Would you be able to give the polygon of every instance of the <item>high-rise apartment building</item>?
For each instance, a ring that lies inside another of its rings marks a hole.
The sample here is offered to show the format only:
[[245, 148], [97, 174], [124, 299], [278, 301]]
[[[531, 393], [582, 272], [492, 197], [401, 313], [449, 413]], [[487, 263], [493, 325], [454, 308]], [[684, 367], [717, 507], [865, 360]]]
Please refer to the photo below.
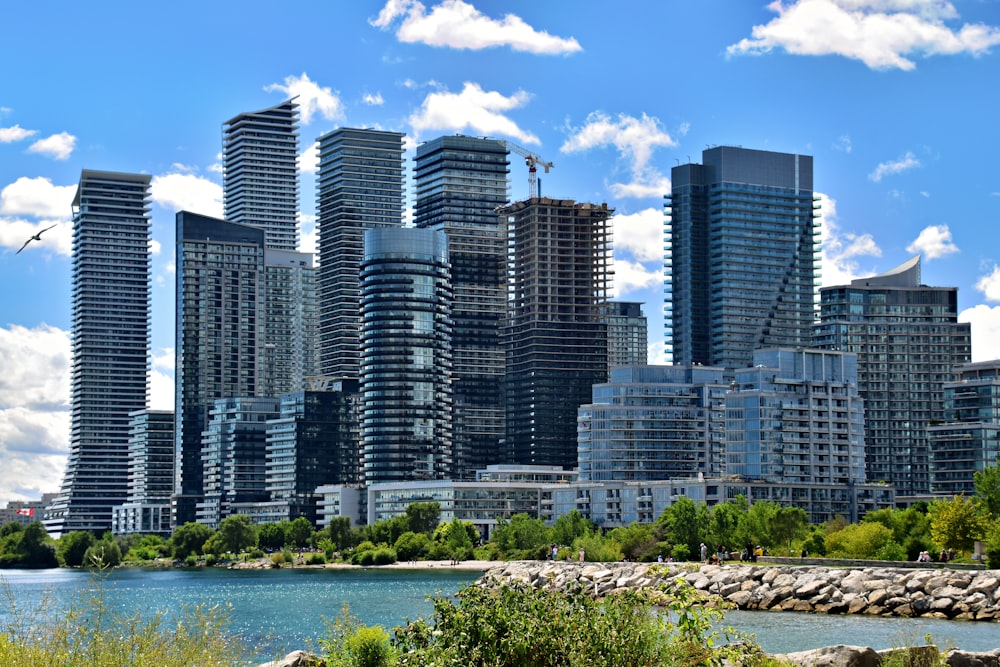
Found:
[[223, 151], [225, 220], [255, 227], [265, 230], [265, 247], [291, 251], [298, 250], [298, 130], [299, 110], [298, 105], [293, 99], [264, 110], [241, 113], [223, 124]]
[[717, 147], [703, 151], [701, 164], [680, 165], [671, 169], [672, 189], [667, 199], [666, 313], [667, 344], [675, 364], [703, 364], [734, 369], [749, 366], [755, 348], [809, 345], [814, 317], [815, 274], [818, 230], [814, 202], [812, 157], [732, 147]]
[[366, 484], [427, 479], [449, 479], [452, 473], [452, 348], [451, 292], [446, 235], [442, 231], [411, 228], [384, 228], [365, 231], [364, 254], [360, 267], [361, 343], [360, 389], [361, 393], [361, 438], [364, 476]]
[[443, 230], [447, 237], [453, 293], [452, 316], [453, 321], [454, 455], [454, 479], [474, 479], [476, 471], [502, 461], [501, 443], [504, 431], [503, 391], [504, 355], [500, 340], [500, 329], [506, 313], [505, 271], [506, 267], [506, 245], [495, 209], [507, 203], [509, 187], [508, 150], [497, 140], [456, 135], [441, 137], [419, 145], [416, 150], [414, 223], [416, 227]]
[[897, 497], [921, 496], [930, 493], [929, 452], [927, 426], [944, 420], [944, 385], [956, 378], [954, 368], [971, 360], [971, 324], [958, 322], [958, 288], [925, 286], [920, 283], [920, 259], [918, 255], [885, 274], [854, 280], [847, 286], [826, 287], [820, 290], [820, 317], [815, 340], [816, 347], [853, 352], [858, 355], [858, 387], [865, 404], [867, 478], [872, 482], [884, 481], [895, 485]]
[[325, 376], [357, 378], [359, 373], [359, 269], [363, 254], [363, 234], [366, 229], [401, 226], [404, 203], [403, 134], [367, 129], [342, 128], [319, 137], [319, 166], [317, 176], [318, 251], [319, 351], [320, 373]]
[[734, 385], [725, 397], [726, 474], [777, 484], [831, 485], [846, 487], [865, 483], [865, 464], [864, 406], [857, 387], [858, 362], [856, 354], [803, 348], [758, 350], [754, 354], [752, 368], [736, 369]]
[[537, 197], [507, 205], [499, 211], [504, 220], [508, 252], [508, 314], [502, 337], [505, 349], [506, 443], [510, 462], [525, 465], [550, 465], [571, 468], [577, 464], [577, 411], [579, 406], [591, 402], [591, 387], [608, 379], [607, 325], [602, 320], [610, 286], [612, 245], [610, 218], [614, 211], [609, 206]]
[[143, 533], [170, 534], [170, 500], [174, 486], [174, 460], [175, 420], [173, 411], [143, 409], [130, 414], [131, 420], [128, 457], [128, 491], [125, 503], [112, 509], [112, 532], [116, 534]]
[[622, 366], [611, 371], [609, 382], [593, 385], [593, 402], [581, 406], [578, 411], [578, 442], [580, 481], [647, 481], [720, 476], [725, 449], [724, 397], [730, 386], [723, 379], [723, 369], [710, 367], [656, 366]]
[[928, 428], [930, 455], [930, 485], [932, 494], [946, 496], [975, 495], [975, 473], [1000, 463], [1000, 359], [963, 365], [958, 370], [958, 378], [944, 384], [944, 408], [943, 421], [930, 424]]
[[305, 378], [318, 374], [318, 346], [317, 278], [312, 254], [270, 249], [264, 249], [265, 286], [262, 292], [265, 314], [261, 322], [261, 347], [259, 361], [259, 395], [276, 396], [305, 389]]
[[46, 512], [45, 527], [55, 537], [69, 531], [89, 530], [99, 532], [111, 529], [112, 507], [125, 502], [127, 490], [130, 413], [146, 408], [148, 393], [148, 357], [150, 345], [150, 253], [149, 176], [90, 170], [83, 170], [73, 202], [72, 335], [71, 414], [70, 451], [60, 493]]
[[608, 328], [608, 370], [625, 366], [646, 365], [648, 357], [648, 326], [646, 318], [642, 311], [642, 303], [632, 302], [613, 301], [608, 303], [602, 318]]
[[174, 526], [195, 520], [196, 505], [203, 500], [202, 434], [217, 398], [259, 395], [262, 321], [265, 316], [265, 233], [262, 229], [181, 211], [176, 217], [176, 339], [175, 410], [177, 422], [175, 457], [176, 476], [172, 510]]

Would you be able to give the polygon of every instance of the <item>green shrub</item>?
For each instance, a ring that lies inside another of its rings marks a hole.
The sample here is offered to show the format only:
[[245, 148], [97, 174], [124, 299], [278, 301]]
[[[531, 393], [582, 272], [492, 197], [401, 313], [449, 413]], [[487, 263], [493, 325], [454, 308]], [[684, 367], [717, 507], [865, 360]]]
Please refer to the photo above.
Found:
[[214, 554], [209, 553], [205, 555], [205, 566], [211, 566], [215, 565], [218, 561], [218, 557]]
[[265, 552], [260, 549], [252, 549], [248, 554], [248, 558], [253, 559], [259, 559], [265, 557]]
[[391, 548], [387, 547], [383, 547], [373, 551], [373, 565], [386, 565], [394, 563], [397, 561], [397, 553]]
[[185, 565], [192, 567], [197, 566], [199, 562], [198, 556], [193, 554], [189, 554], [184, 560]]
[[272, 567], [276, 568], [280, 568], [286, 561], [282, 553], [275, 553], [271, 555], [270, 560]]
[[380, 626], [358, 628], [346, 641], [345, 652], [351, 667], [388, 667], [395, 664], [395, 652], [390, 642], [389, 634]]
[[314, 552], [309, 554], [307, 558], [306, 563], [310, 565], [322, 565], [326, 563], [326, 558], [323, 552]]

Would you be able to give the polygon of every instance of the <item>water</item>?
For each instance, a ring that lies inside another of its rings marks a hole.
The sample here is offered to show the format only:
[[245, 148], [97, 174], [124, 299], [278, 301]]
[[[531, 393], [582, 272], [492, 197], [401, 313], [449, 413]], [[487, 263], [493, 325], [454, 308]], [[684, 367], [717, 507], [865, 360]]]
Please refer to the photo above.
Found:
[[[451, 595], [480, 576], [478, 572], [437, 569], [418, 570], [328, 569], [231, 570], [215, 569], [151, 569], [127, 568], [110, 571], [106, 588], [110, 600], [121, 607], [168, 611], [196, 604], [230, 606], [230, 628], [265, 653], [275, 655], [298, 648], [315, 648], [315, 640], [323, 636], [327, 622], [337, 617], [344, 602], [363, 623], [391, 628], [403, 624], [406, 618], [430, 617], [432, 610], [428, 595]], [[966, 650], [985, 651], [1000, 647], [1000, 624], [914, 619], [816, 615], [787, 612], [752, 612], [730, 611], [724, 623], [744, 632], [754, 634], [764, 650], [771, 653], [789, 652], [837, 644], [861, 645], [881, 649], [921, 642], [928, 633], [940, 647], [957, 646]], [[79, 570], [58, 569], [50, 570], [3, 570], [0, 574], [10, 597], [21, 608], [32, 608], [47, 594], [54, 600], [68, 600], [93, 586], [92, 574]], [[0, 622], [8, 612], [8, 599], [0, 601]]]

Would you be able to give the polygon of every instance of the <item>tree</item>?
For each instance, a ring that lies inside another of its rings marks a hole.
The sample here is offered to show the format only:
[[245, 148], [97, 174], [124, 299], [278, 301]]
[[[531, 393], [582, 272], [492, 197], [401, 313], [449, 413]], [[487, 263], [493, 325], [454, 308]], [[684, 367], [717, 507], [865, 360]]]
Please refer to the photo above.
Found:
[[746, 527], [747, 505], [745, 497], [739, 495], [738, 499], [716, 505], [711, 511], [709, 523], [709, 539], [712, 544], [724, 544], [732, 546], [742, 546], [750, 540]]
[[393, 546], [397, 553], [397, 558], [402, 561], [407, 561], [416, 560], [424, 556], [427, 552], [430, 546], [430, 540], [425, 533], [416, 533], [412, 531], [407, 531], [400, 536]]
[[935, 543], [945, 549], [953, 549], [960, 552], [971, 552], [975, 541], [983, 538], [988, 526], [978, 499], [956, 496], [951, 500], [937, 500], [931, 503], [929, 509], [931, 535]]
[[42, 568], [57, 567], [58, 561], [54, 544], [41, 523], [37, 521], [27, 525], [22, 531], [12, 532], [0, 540], [0, 567], [38, 567]]
[[780, 507], [772, 516], [770, 524], [772, 537], [778, 542], [786, 543], [790, 553], [792, 540], [799, 535], [808, 524], [808, 516], [802, 507]]
[[654, 561], [659, 553], [657, 542], [653, 532], [652, 526], [634, 522], [628, 526], [613, 529], [607, 534], [606, 539], [616, 544], [624, 556], [635, 561]]
[[171, 537], [170, 542], [174, 558], [182, 560], [191, 555], [200, 555], [205, 544], [214, 531], [206, 525], [194, 522], [187, 522], [176, 529]]
[[771, 501], [758, 501], [751, 504], [747, 512], [746, 525], [750, 539], [757, 544], [767, 547], [774, 547], [777, 542], [771, 532], [772, 519], [775, 513], [780, 509], [780, 505]]
[[258, 546], [262, 549], [269, 550], [279, 550], [286, 544], [286, 527], [284, 522], [281, 523], [270, 522], [259, 525], [257, 528]]
[[673, 545], [684, 544], [687, 548], [687, 554], [699, 554], [700, 542], [707, 538], [706, 530], [709, 518], [707, 508], [704, 504], [699, 505], [686, 496], [681, 496], [678, 500], [666, 508], [656, 522], [656, 529], [665, 541]]
[[239, 553], [246, 549], [255, 545], [257, 540], [255, 527], [251, 523], [249, 516], [241, 514], [236, 514], [227, 517], [221, 521], [217, 534], [218, 542], [223, 552]]
[[532, 557], [535, 551], [549, 542], [549, 531], [543, 522], [524, 513], [514, 514], [508, 521], [499, 520], [493, 532], [491, 539], [504, 556], [513, 556]]
[[96, 539], [92, 533], [88, 531], [72, 531], [59, 538], [57, 545], [57, 556], [64, 566], [69, 567], [78, 567], [86, 563], [85, 556], [88, 549], [95, 544]]
[[975, 472], [973, 477], [977, 498], [988, 513], [995, 518], [1000, 518], [1000, 466], [994, 465], [987, 467], [980, 471]]
[[335, 516], [330, 519], [325, 530], [331, 542], [336, 550], [341, 550], [349, 547], [353, 544], [351, 524], [349, 517], [341, 516]]
[[300, 516], [290, 522], [286, 534], [286, 543], [300, 549], [307, 545], [313, 534], [313, 527], [311, 522], [305, 516]]
[[408, 505], [405, 512], [407, 523], [404, 529], [419, 533], [423, 533], [430, 536], [437, 527], [440, 522], [440, 505], [436, 502], [415, 502]]
[[553, 542], [562, 545], [572, 545], [577, 538], [586, 536], [591, 534], [595, 531], [593, 523], [581, 515], [578, 510], [574, 509], [568, 513], [561, 516], [557, 519], [551, 530], [551, 537]]
[[890, 545], [894, 544], [892, 531], [880, 523], [872, 522], [848, 525], [842, 530], [826, 535], [825, 544], [828, 557], [834, 557], [864, 559], [876, 559], [880, 553], [886, 550]]

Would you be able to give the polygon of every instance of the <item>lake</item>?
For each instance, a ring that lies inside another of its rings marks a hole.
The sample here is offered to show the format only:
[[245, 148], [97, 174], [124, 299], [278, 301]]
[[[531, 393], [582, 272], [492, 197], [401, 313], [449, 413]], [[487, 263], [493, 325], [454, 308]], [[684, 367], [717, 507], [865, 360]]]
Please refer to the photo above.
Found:
[[[107, 573], [107, 595], [118, 607], [170, 611], [197, 604], [229, 606], [230, 628], [264, 651], [275, 654], [313, 646], [311, 642], [323, 636], [327, 621], [336, 618], [344, 604], [367, 625], [402, 626], [406, 618], [429, 617], [433, 610], [428, 595], [451, 595], [478, 578], [481, 573], [448, 569], [405, 570], [355, 569], [293, 569], [261, 570], [121, 568]], [[832, 616], [785, 612], [730, 611], [724, 622], [740, 631], [754, 634], [765, 651], [772, 653], [787, 652], [838, 644], [863, 645], [881, 649], [921, 642], [928, 633], [939, 646], [957, 646], [966, 650], [985, 651], [1000, 647], [1000, 624], [840, 615]], [[7, 597], [0, 606], [0, 621], [8, 614], [11, 599], [21, 608], [36, 606], [47, 594], [52, 600], [68, 600], [95, 584], [92, 573], [65, 568], [48, 570], [0, 570]]]

